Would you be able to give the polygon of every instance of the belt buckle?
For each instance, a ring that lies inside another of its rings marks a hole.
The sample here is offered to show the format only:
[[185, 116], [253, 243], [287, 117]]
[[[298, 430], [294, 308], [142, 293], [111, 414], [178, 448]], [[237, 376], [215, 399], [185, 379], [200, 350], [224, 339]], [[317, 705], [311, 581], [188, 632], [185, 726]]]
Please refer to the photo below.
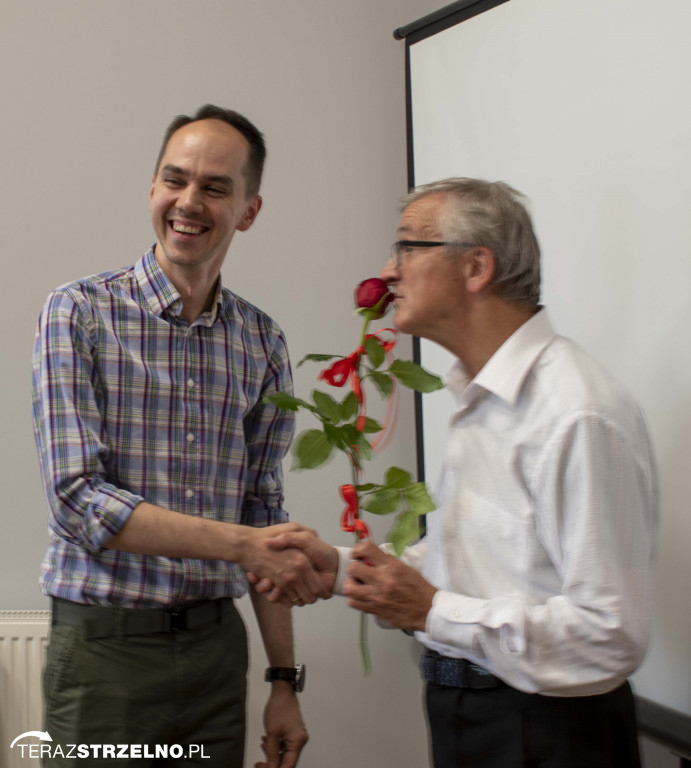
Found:
[[183, 631], [187, 629], [187, 613], [186, 609], [181, 611], [172, 611], [170, 614], [170, 631], [172, 632]]

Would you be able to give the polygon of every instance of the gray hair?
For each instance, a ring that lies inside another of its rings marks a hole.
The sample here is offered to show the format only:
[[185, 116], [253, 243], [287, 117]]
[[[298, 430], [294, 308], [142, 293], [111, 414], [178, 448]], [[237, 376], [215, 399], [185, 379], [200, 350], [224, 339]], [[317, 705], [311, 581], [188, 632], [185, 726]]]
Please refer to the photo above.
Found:
[[540, 251], [525, 197], [506, 183], [464, 178], [450, 178], [417, 187], [402, 200], [403, 209], [420, 199], [433, 194], [445, 195], [445, 207], [440, 211], [438, 222], [444, 240], [470, 242], [487, 247], [494, 255], [496, 264], [493, 284], [497, 286], [499, 296], [505, 300], [535, 306], [540, 302]]

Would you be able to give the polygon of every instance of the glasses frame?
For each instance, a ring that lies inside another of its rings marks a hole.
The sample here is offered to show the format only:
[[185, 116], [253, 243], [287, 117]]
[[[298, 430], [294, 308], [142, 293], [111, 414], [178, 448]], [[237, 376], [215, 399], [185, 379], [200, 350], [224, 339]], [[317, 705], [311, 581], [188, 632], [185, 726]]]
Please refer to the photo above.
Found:
[[446, 246], [461, 247], [466, 249], [471, 248], [478, 247], [478, 244], [458, 241], [433, 241], [411, 240], [398, 240], [391, 245], [391, 258], [394, 260], [396, 269], [400, 269], [404, 260], [404, 256], [402, 252], [402, 248], [430, 248]]

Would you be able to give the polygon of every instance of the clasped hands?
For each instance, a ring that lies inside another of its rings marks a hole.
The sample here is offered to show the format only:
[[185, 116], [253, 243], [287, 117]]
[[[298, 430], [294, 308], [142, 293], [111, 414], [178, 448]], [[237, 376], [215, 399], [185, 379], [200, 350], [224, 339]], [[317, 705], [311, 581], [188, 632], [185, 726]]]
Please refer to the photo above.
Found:
[[[384, 552], [371, 542], [360, 542], [353, 547], [343, 590], [348, 606], [362, 612], [374, 614], [388, 624], [402, 629], [423, 631], [436, 589], [417, 571]], [[332, 596], [339, 570], [339, 555], [336, 548], [318, 538], [315, 530], [292, 523], [262, 529], [264, 546], [280, 564], [275, 574], [267, 573], [265, 569], [259, 570], [248, 569], [248, 578], [257, 592], [266, 594], [269, 601], [292, 606], [313, 603], [319, 598], [326, 599]]]

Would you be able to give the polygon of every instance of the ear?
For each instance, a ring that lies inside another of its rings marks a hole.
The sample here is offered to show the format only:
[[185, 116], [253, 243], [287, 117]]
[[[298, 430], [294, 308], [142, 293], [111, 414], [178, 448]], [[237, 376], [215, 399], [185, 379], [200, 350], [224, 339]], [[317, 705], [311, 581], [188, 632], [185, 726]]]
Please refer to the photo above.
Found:
[[151, 184], [148, 197], [149, 201], [150, 203], [154, 194], [155, 182], [156, 178], [156, 174], [155, 173], [152, 177]]
[[252, 226], [262, 206], [263, 201], [261, 195], [254, 195], [251, 199], [240, 222], [236, 228], [240, 231], [246, 231]]
[[489, 249], [483, 246], [479, 246], [472, 249], [466, 256], [466, 260], [464, 266], [464, 274], [466, 281], [466, 288], [471, 293], [479, 293], [492, 283], [495, 271], [496, 261], [493, 252]]

